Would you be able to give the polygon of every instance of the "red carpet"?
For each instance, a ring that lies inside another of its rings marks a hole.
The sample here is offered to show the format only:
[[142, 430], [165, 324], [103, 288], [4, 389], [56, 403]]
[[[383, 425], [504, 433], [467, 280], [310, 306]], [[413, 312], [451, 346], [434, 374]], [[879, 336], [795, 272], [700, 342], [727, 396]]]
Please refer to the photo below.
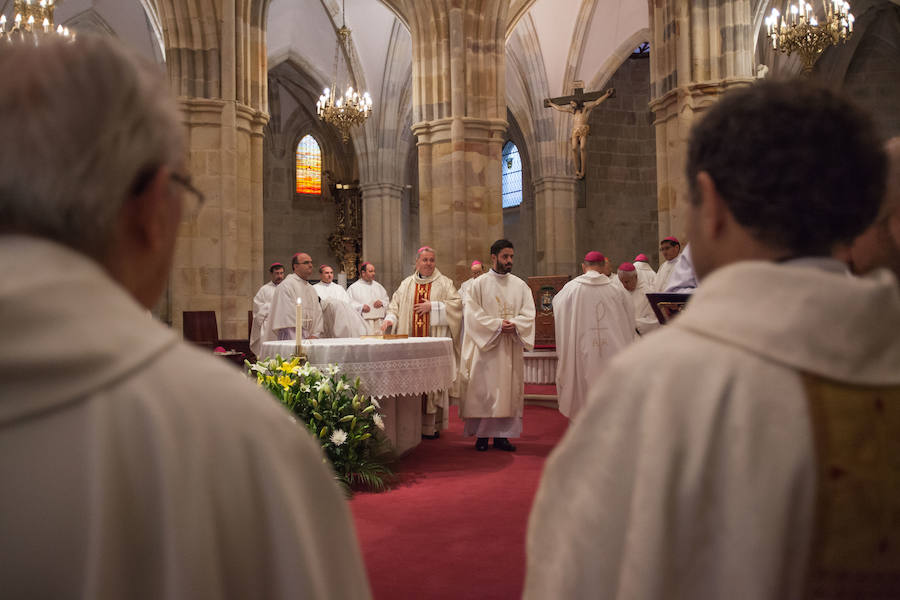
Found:
[[534, 406], [525, 406], [523, 437], [512, 440], [519, 448], [514, 454], [492, 449], [487, 452], [474, 451], [474, 438], [462, 438], [462, 421], [457, 418], [455, 407], [451, 409], [450, 428], [436, 440], [426, 440], [393, 466], [401, 479], [391, 491], [379, 494], [359, 493], [350, 501], [373, 593], [376, 599], [515, 599], [521, 596], [525, 571], [525, 539], [528, 517], [546, 457], [565, 432], [567, 421], [557, 410]]

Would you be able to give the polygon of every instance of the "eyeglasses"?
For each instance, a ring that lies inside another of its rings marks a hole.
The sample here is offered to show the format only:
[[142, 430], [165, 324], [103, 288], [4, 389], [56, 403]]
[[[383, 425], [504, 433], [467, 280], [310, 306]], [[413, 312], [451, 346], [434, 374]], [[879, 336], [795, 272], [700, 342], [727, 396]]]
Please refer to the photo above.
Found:
[[185, 202], [183, 210], [184, 215], [192, 217], [196, 215], [205, 202], [205, 196], [200, 190], [193, 185], [189, 176], [175, 172], [172, 172], [170, 176], [171, 180], [180, 185], [189, 193], [190, 200]]

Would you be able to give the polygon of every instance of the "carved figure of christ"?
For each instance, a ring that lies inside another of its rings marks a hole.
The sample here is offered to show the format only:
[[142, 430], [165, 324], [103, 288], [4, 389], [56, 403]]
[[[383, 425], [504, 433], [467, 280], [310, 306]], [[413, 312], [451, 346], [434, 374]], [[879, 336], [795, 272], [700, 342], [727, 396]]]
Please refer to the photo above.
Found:
[[573, 114], [573, 127], [570, 140], [570, 149], [577, 179], [583, 179], [585, 174], [586, 154], [586, 139], [589, 132], [588, 117], [592, 110], [607, 99], [615, 96], [615, 88], [610, 88], [605, 92], [592, 92], [584, 93], [583, 86], [577, 86], [582, 82], [577, 82], [573, 95], [544, 99], [544, 106], [562, 112]]

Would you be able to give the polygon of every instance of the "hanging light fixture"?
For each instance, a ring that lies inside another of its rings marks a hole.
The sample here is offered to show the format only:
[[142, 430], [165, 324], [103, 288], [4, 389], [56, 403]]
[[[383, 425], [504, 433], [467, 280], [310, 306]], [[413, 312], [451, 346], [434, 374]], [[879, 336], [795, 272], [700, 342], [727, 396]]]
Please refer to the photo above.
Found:
[[798, 52], [802, 60], [804, 77], [809, 77], [818, 58], [829, 46], [845, 42], [852, 33], [855, 18], [851, 12], [849, 3], [843, 0], [822, 0], [824, 11], [823, 20], [819, 22], [812, 5], [801, 0], [797, 5], [792, 4], [786, 10], [786, 14], [782, 15], [775, 7], [766, 19], [767, 35], [774, 49], [788, 55]]
[[349, 46], [350, 32], [345, 23], [345, 8], [342, 1], [342, 25], [338, 32], [338, 42], [335, 54], [334, 69], [334, 74], [330, 88], [326, 87], [317, 102], [317, 113], [323, 121], [332, 125], [339, 129], [345, 144], [350, 138], [350, 128], [364, 123], [372, 111], [372, 99], [367, 91], [360, 95], [350, 84], [350, 70], [348, 64], [347, 69], [348, 87], [342, 96], [338, 90], [340, 71], [340, 56], [346, 53]]
[[60, 25], [54, 31], [54, 22], [53, 15], [55, 7], [55, 0], [14, 0], [14, 17], [12, 25], [7, 29], [7, 20], [5, 15], [0, 15], [0, 42], [28, 41], [37, 44], [41, 35], [55, 35], [75, 41], [75, 33]]

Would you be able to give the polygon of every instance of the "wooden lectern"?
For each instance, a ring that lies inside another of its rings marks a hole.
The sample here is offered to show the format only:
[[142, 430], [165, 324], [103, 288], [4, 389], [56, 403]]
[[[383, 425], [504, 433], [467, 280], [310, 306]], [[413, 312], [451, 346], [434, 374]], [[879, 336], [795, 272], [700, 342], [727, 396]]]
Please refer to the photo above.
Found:
[[546, 348], [555, 348], [555, 329], [552, 302], [553, 298], [572, 277], [566, 276], [550, 276], [528, 277], [528, 284], [532, 291], [535, 304], [536, 315], [535, 330], [535, 349]]

